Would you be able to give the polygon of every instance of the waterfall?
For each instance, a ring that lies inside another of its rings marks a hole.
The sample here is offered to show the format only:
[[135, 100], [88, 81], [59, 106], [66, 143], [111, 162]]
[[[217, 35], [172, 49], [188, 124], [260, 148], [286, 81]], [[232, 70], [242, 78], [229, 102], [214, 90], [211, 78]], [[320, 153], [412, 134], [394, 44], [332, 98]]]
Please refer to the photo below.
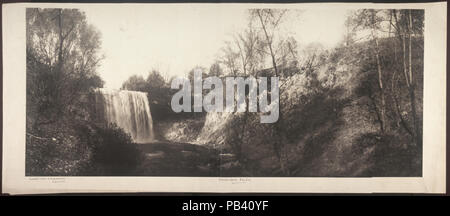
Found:
[[138, 143], [145, 143], [150, 142], [154, 139], [153, 125], [147, 93], [134, 91], [122, 90], [113, 90], [100, 88], [95, 90], [95, 94], [96, 108], [100, 118], [107, 123], [114, 123], [126, 132], [130, 134], [134, 141]]

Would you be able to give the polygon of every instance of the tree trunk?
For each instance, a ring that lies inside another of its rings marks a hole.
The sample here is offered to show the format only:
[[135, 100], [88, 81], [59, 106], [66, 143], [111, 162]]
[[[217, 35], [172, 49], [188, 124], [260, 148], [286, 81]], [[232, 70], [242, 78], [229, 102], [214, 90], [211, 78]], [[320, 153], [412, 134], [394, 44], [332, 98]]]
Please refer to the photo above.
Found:
[[372, 11], [371, 17], [372, 19], [372, 36], [375, 43], [375, 50], [374, 48], [377, 66], [378, 80], [378, 86], [380, 90], [380, 104], [381, 102], [380, 109], [380, 128], [382, 133], [386, 133], [386, 125], [385, 112], [386, 108], [385, 101], [385, 94], [383, 84], [383, 76], [382, 72], [381, 65], [379, 50], [379, 45], [377, 36], [375, 34], [376, 27], [376, 23], [375, 16], [376, 16], [375, 11]]
[[[283, 121], [281, 105], [281, 101], [279, 101], [279, 111], [280, 109], [279, 115], [278, 122], [276, 122], [275, 128], [278, 135], [278, 139], [274, 144], [274, 150], [278, 158], [281, 171], [284, 175], [289, 175], [289, 173], [284, 162], [283, 157], [282, 151], [283, 147], [284, 132], [282, 128], [281, 127]], [[272, 44], [272, 40], [269, 35], [267, 31], [266, 26], [262, 18], [262, 16], [260, 11], [258, 8], [257, 13], [257, 14], [264, 32], [264, 34], [266, 38], [270, 53], [275, 75], [277, 77], [279, 76], [277, 64], [276, 63], [275, 54], [273, 51]], [[278, 95], [282, 95], [281, 89], [280, 88], [280, 94]]]
[[377, 64], [378, 78], [378, 83], [380, 91], [380, 97], [381, 103], [380, 107], [381, 129], [382, 133], [384, 133], [386, 132], [386, 128], [385, 109], [386, 106], [385, 101], [385, 94], [383, 84], [383, 78], [381, 66], [381, 63], [379, 55], [379, 47], [377, 38], [375, 36], [375, 45], [376, 43], [375, 52]]
[[415, 140], [416, 144], [420, 149], [422, 144], [421, 133], [417, 116], [416, 109], [415, 86], [415, 82], [413, 77], [412, 66], [412, 19], [411, 10], [409, 10], [409, 26], [408, 24], [409, 30], [408, 32], [409, 36], [409, 78], [410, 82], [409, 88], [410, 100], [412, 112], [413, 120], [415, 131]]
[[401, 126], [405, 129], [407, 133], [411, 135], [413, 138], [414, 134], [409, 128], [405, 120], [402, 115], [399, 102], [396, 95], [396, 89], [395, 84], [397, 81], [395, 74], [396, 76], [396, 72], [395, 70], [392, 79], [392, 96], [394, 103], [396, 114], [399, 118]]
[[266, 38], [270, 53], [274, 70], [275, 74], [275, 76], [278, 76], [278, 70], [276, 62], [275, 55], [273, 51], [272, 44], [272, 40], [268, 34], [266, 27], [259, 10], [257, 10], [257, 13]]

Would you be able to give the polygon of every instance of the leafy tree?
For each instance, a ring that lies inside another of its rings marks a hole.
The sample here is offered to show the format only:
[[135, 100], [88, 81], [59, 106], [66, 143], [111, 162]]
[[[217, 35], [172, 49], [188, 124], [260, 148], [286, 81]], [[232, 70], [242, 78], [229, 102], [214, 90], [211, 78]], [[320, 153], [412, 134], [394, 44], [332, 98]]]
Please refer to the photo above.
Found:
[[152, 70], [149, 74], [146, 80], [150, 88], [161, 88], [166, 86], [166, 81], [159, 71], [155, 70]]
[[210, 76], [215, 76], [220, 77], [224, 73], [221, 67], [219, 62], [218, 61], [214, 62], [210, 67], [208, 76], [209, 75]]
[[171, 98], [171, 90], [169, 86], [164, 78], [158, 70], [152, 70], [149, 74], [146, 80], [147, 86], [146, 91], [148, 94], [149, 102], [152, 108], [152, 112], [156, 120], [163, 119], [169, 116], [172, 111], [170, 106]]
[[122, 85], [121, 89], [133, 91], [146, 91], [147, 89], [147, 83], [143, 77], [138, 75], [133, 75], [127, 79]]
[[26, 45], [27, 75], [27, 101], [28, 111], [37, 119], [39, 124], [48, 123], [55, 121], [66, 112], [80, 100], [80, 96], [87, 92], [93, 88], [101, 87], [104, 83], [97, 74], [96, 69], [102, 57], [99, 53], [101, 41], [100, 40], [100, 34], [97, 29], [87, 23], [85, 14], [79, 10], [73, 9], [26, 9], [26, 21], [27, 41]]

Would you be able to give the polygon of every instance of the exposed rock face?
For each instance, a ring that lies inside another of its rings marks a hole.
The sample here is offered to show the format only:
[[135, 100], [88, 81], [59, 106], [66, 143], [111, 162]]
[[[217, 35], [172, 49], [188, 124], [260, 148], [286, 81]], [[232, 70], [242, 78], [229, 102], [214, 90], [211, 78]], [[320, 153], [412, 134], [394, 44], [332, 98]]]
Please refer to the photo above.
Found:
[[[240, 113], [208, 113], [204, 126], [196, 140], [198, 144], [208, 145], [220, 149], [226, 148], [236, 149], [236, 145], [252, 171], [251, 175], [259, 176], [270, 175], [278, 175], [280, 163], [274, 150], [274, 145], [280, 145], [280, 152], [285, 165], [292, 176], [365, 176], [372, 165], [370, 158], [373, 153], [372, 146], [360, 147], [359, 138], [365, 134], [375, 133], [378, 127], [370, 118], [370, 113], [360, 105], [366, 98], [356, 95], [355, 90], [360, 83], [360, 68], [345, 63], [347, 59], [342, 58], [334, 62], [328, 62], [317, 69], [317, 78], [324, 90], [317, 91], [310, 87], [312, 81], [302, 72], [283, 80], [283, 85], [280, 89], [280, 98], [281, 102], [280, 111], [283, 115], [282, 129], [286, 138], [283, 140], [277, 135], [276, 124], [259, 124], [257, 114], [250, 114], [245, 117]], [[361, 152], [355, 153], [355, 149], [361, 148]], [[263, 167], [258, 171], [258, 167]]]

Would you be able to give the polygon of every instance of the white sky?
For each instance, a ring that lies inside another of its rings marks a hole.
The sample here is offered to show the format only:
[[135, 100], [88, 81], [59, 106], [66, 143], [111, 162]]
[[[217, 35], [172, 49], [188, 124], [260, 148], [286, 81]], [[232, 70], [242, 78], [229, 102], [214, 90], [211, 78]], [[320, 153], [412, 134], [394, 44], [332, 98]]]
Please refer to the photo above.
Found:
[[[99, 68], [99, 73], [105, 82], [105, 87], [112, 88], [120, 88], [123, 82], [132, 75], [138, 74], [146, 78], [150, 69], [156, 69], [170, 76], [183, 76], [191, 69], [196, 66], [203, 66], [208, 68], [220, 53], [225, 41], [230, 39], [232, 34], [238, 32], [247, 25], [247, 19], [246, 8], [219, 4], [215, 6], [189, 5], [167, 5], [153, 4], [136, 6], [130, 5], [121, 5], [110, 7], [105, 7], [93, 5], [82, 9], [86, 14], [89, 23], [95, 25], [100, 31], [102, 35], [102, 53], [106, 56]], [[322, 9], [306, 10], [292, 16], [286, 24], [287, 27], [302, 46], [312, 42], [317, 42], [329, 47], [334, 45], [342, 39], [345, 30], [344, 25], [346, 11], [334, 8], [332, 9]]]

